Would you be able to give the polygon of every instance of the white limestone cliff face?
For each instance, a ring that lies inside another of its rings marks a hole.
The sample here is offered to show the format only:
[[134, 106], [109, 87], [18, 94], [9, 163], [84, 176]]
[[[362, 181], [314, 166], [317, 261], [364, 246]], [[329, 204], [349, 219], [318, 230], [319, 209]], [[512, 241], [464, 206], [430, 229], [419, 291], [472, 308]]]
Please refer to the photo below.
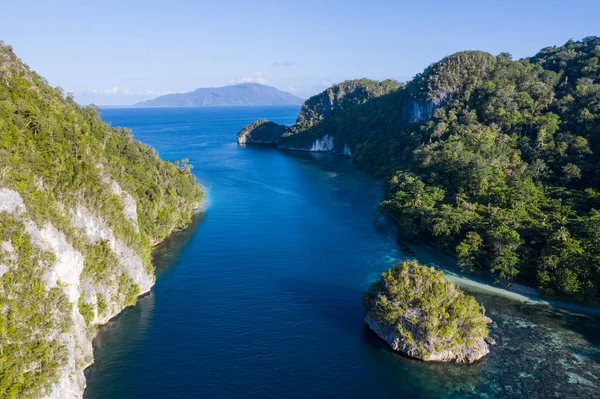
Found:
[[423, 100], [414, 99], [407, 101], [403, 109], [403, 120], [409, 123], [421, 123], [425, 122], [433, 117], [433, 114], [436, 109], [446, 104], [449, 100], [450, 96], [457, 88], [449, 88], [447, 92], [442, 93], [435, 97]]
[[[445, 350], [438, 350], [434, 342], [424, 340], [420, 342], [416, 337], [414, 341], [410, 342], [403, 338], [395, 327], [384, 321], [378, 320], [370, 314], [365, 315], [365, 324], [378, 336], [382, 339], [395, 351], [411, 357], [426, 361], [452, 362], [463, 363], [472, 363], [486, 356], [489, 352], [489, 347], [483, 338], [479, 339], [470, 347], [465, 346], [459, 347], [457, 346], [455, 351]], [[408, 320], [413, 316], [418, 318], [418, 314], [413, 315], [406, 314], [401, 318]], [[419, 344], [423, 345], [426, 350], [425, 357], [419, 349]]]
[[136, 232], [140, 232], [139, 231], [137, 208], [137, 203], [135, 199], [128, 193], [121, 188], [119, 184], [106, 173], [104, 169], [104, 165], [101, 163], [99, 163], [95, 166], [99, 169], [102, 182], [109, 185], [112, 192], [121, 198], [121, 200], [124, 206], [124, 214], [133, 224]]
[[19, 215], [25, 212], [25, 205], [23, 200], [19, 194], [15, 191], [4, 188], [0, 188], [0, 212], [5, 211]]
[[309, 151], [316, 152], [326, 152], [333, 151], [334, 147], [334, 138], [328, 135], [325, 135], [325, 136], [315, 141]]
[[421, 123], [427, 121], [433, 114], [434, 106], [432, 100], [422, 101], [413, 100], [407, 105], [410, 109], [408, 119], [408, 123]]
[[351, 157], [352, 157], [352, 154], [350, 149], [348, 145], [349, 144], [344, 144], [343, 152], [343, 156], [344, 155]]
[[[89, 278], [82, 281], [81, 277], [84, 266], [84, 256], [68, 242], [67, 237], [50, 223], [40, 227], [30, 219], [26, 218], [26, 208], [23, 200], [18, 192], [0, 187], [0, 211], [7, 211], [22, 219], [33, 244], [46, 251], [51, 251], [57, 257], [52, 268], [46, 272], [43, 279], [47, 288], [59, 287], [66, 295], [71, 305], [72, 328], [66, 334], [56, 330], [52, 338], [57, 339], [68, 349], [68, 359], [59, 379], [42, 399], [82, 399], [86, 384], [83, 370], [93, 362], [92, 333], [79, 311], [78, 304], [80, 296], [96, 307], [97, 294], [103, 294], [108, 300], [107, 312], [101, 316], [96, 315], [91, 324], [103, 324], [120, 312], [123, 307], [116, 284], [92, 282]], [[94, 215], [81, 205], [72, 213], [72, 225], [84, 232], [89, 242], [93, 243], [106, 239], [119, 260], [119, 273], [127, 273], [140, 288], [140, 294], [148, 292], [154, 284], [155, 279], [152, 273], [147, 270], [140, 255], [116, 238], [113, 232], [104, 221]], [[10, 242], [1, 242], [1, 249], [10, 255], [14, 250]], [[6, 272], [8, 266], [0, 264], [0, 276]], [[132, 219], [137, 220], [137, 211], [135, 217], [131, 212]], [[130, 212], [135, 209], [130, 205]]]
[[337, 155], [341, 155], [345, 156], [352, 157], [352, 153], [350, 148], [347, 143], [336, 143], [336, 139], [332, 136], [326, 135], [316, 140], [310, 146], [302, 147], [278, 144], [278, 148], [286, 150], [300, 151], [317, 152], [331, 152]]
[[95, 243], [100, 240], [108, 240], [111, 248], [115, 253], [119, 259], [121, 271], [129, 274], [140, 288], [141, 293], [148, 292], [153, 285], [155, 280], [153, 275], [150, 275], [146, 270], [141, 257], [134, 251], [128, 247], [122, 242], [115, 238], [113, 231], [108, 227], [104, 221], [90, 213], [86, 208], [79, 206], [73, 214], [73, 225], [84, 230], [90, 242]]

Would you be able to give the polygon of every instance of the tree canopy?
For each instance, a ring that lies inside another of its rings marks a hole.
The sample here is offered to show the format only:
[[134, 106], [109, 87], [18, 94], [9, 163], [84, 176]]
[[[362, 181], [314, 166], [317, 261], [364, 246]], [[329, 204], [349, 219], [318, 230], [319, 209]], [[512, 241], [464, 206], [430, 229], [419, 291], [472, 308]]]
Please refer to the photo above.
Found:
[[[454, 54], [430, 66], [411, 81], [378, 96], [364, 96], [362, 101], [336, 108], [325, 117], [314, 117], [312, 123], [301, 122], [287, 131], [297, 139], [329, 134], [349, 145], [355, 161], [372, 169], [386, 179], [385, 199], [380, 208], [398, 222], [401, 239], [429, 241], [455, 254], [461, 266], [467, 270], [487, 274], [507, 286], [516, 281], [539, 287], [545, 296], [589, 300], [600, 293], [600, 126], [600, 38], [589, 37], [579, 41], [570, 41], [563, 46], [546, 48], [531, 58], [515, 60], [506, 52], [495, 56], [477, 50]], [[409, 117], [415, 111], [431, 111], [425, 121]]]

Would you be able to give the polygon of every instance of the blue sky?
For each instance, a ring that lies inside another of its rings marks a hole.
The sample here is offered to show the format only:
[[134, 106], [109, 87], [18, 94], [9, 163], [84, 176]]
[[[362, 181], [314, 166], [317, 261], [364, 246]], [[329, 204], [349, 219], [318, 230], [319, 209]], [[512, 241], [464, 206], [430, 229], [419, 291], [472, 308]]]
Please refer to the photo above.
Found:
[[304, 97], [315, 94], [335, 82], [360, 77], [407, 80], [431, 63], [453, 52], [469, 49], [480, 49], [496, 54], [505, 51], [517, 58], [535, 54], [541, 47], [564, 44], [568, 39], [600, 34], [600, 1], [557, 1], [549, 0], [493, 1], [355, 1], [351, 0], [293, 1], [152, 1], [29, 1], [7, 1], [1, 8], [0, 40], [12, 45], [19, 56], [52, 84], [74, 94], [77, 102], [104, 105], [125, 105], [166, 93], [188, 91], [200, 87], [219, 86], [248, 81], [265, 83]]

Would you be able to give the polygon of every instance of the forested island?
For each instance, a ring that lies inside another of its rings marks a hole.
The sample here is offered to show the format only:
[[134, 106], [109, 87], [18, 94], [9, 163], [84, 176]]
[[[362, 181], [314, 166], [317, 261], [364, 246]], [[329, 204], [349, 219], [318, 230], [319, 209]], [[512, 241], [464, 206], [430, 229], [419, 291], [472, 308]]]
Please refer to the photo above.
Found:
[[488, 333], [486, 324], [492, 320], [486, 319], [474, 297], [465, 295], [455, 284], [447, 281], [443, 272], [419, 264], [415, 261], [406, 261], [383, 273], [379, 280], [372, 284], [368, 292], [362, 296], [365, 309], [365, 324], [396, 351], [408, 356], [427, 361], [452, 361], [460, 363], [473, 363], [489, 353], [488, 345], [485, 341]]
[[185, 227], [191, 220], [192, 213], [202, 204], [204, 194], [191, 172], [191, 164], [162, 161], [153, 149], [135, 140], [128, 129], [110, 127], [100, 119], [99, 110], [93, 106], [83, 108], [58, 88], [54, 87], [18, 59], [11, 47], [0, 43], [0, 398], [81, 398], [86, 385], [83, 369], [93, 362], [92, 343], [97, 325], [105, 323], [126, 307], [135, 304], [138, 296], [149, 291], [155, 280], [150, 249], [174, 231]]
[[454, 255], [464, 270], [490, 276], [495, 282], [510, 286], [514, 281], [537, 287], [543, 296], [590, 302], [600, 294], [600, 90], [600, 37], [588, 37], [578, 41], [569, 41], [563, 46], [545, 48], [532, 57], [515, 60], [506, 52], [496, 56], [480, 51], [464, 51], [449, 56], [431, 65], [409, 82], [358, 80], [340, 83], [309, 99], [303, 105], [296, 123], [284, 131], [277, 145], [282, 149], [331, 152], [352, 157], [354, 161], [372, 170], [385, 180], [385, 198], [378, 210], [395, 223], [401, 240], [429, 242]]
[[304, 100], [290, 93], [279, 90], [274, 87], [256, 83], [243, 83], [229, 86], [204, 88], [200, 88], [190, 92], [169, 94], [135, 104], [135, 106], [150, 107], [200, 107], [233, 106], [266, 106], [301, 105]]

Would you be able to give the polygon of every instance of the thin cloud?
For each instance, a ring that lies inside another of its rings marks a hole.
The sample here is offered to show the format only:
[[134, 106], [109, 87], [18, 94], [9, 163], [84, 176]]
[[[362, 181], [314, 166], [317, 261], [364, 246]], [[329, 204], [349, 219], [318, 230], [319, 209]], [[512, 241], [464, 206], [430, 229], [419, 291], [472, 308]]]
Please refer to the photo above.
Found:
[[235, 78], [230, 81], [231, 84], [252, 83], [267, 84], [268, 82], [265, 77], [264, 73], [260, 72], [256, 72], [252, 74], [248, 74], [241, 77], [237, 77]]
[[96, 89], [92, 90], [93, 93], [106, 94], [111, 95], [124, 94], [128, 94], [129, 90], [125, 88], [121, 88], [116, 86], [109, 89], [103, 89], [105, 90], [100, 89]]
[[132, 96], [149, 95], [159, 96], [176, 93], [169, 90], [147, 90], [133, 91], [127, 88], [123, 88], [115, 86], [115, 87], [108, 89], [94, 89], [90, 91], [95, 94], [110, 95], [128, 95]]

